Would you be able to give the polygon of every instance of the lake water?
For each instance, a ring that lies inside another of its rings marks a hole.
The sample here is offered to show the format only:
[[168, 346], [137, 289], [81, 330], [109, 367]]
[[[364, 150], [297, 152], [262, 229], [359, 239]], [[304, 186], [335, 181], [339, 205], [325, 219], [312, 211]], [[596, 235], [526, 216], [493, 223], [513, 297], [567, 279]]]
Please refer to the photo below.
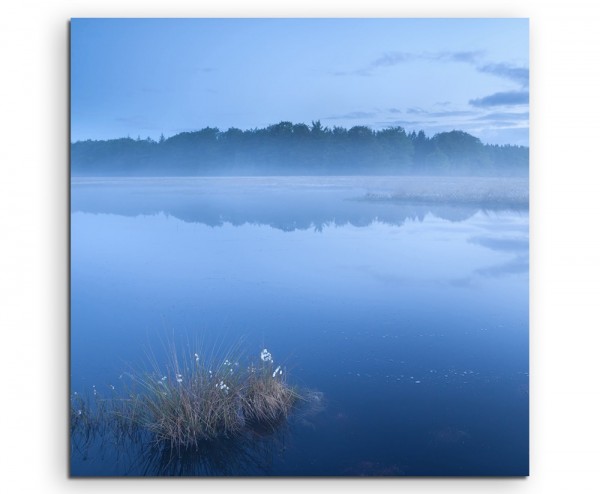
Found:
[[287, 476], [426, 475], [527, 475], [529, 451], [528, 300], [529, 216], [527, 208], [498, 204], [483, 209], [452, 194], [452, 201], [367, 200], [371, 197], [391, 197], [407, 183], [414, 188], [419, 179], [385, 178], [289, 178], [73, 179], [71, 203], [71, 393], [103, 392], [122, 383], [124, 370], [143, 361], [146, 347], [159, 348], [164, 339], [224, 346], [240, 342], [247, 353], [256, 356], [267, 347], [277, 362], [285, 363], [289, 383], [314, 392], [318, 404], [291, 417], [285, 430], [244, 445], [230, 444], [216, 452], [165, 462], [151, 457], [141, 444], [117, 445], [94, 439], [84, 448], [72, 448], [71, 475], [283, 475]]

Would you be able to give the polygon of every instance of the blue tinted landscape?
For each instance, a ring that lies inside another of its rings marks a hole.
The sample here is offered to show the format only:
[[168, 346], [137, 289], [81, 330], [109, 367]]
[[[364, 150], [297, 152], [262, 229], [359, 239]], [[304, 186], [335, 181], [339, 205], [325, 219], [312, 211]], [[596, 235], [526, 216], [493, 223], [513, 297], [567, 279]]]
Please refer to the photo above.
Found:
[[[257, 359], [263, 347], [272, 353], [275, 363], [284, 365], [290, 383], [309, 392], [311, 401], [292, 413], [287, 424], [271, 434], [255, 434], [249, 444], [228, 444], [224, 462], [221, 449], [170, 455], [161, 450], [152, 455], [147, 443], [124, 439], [116, 445], [101, 434], [90, 438], [75, 434], [73, 442], [72, 475], [527, 475], [528, 467], [528, 209], [517, 204], [528, 196], [526, 179], [425, 179], [391, 177], [293, 178], [72, 179], [72, 309], [71, 391], [106, 398], [125, 389], [129, 370], [144, 363], [149, 346], [160, 355], [166, 338], [196, 348], [225, 349], [241, 342], [248, 356]], [[459, 186], [465, 196], [423, 205], [393, 197], [400, 190], [443, 188], [450, 190]], [[511, 187], [513, 204], [481, 209], [465, 199], [499, 186]]]
[[528, 19], [72, 19], [71, 23], [70, 254], [70, 477], [171, 476], [401, 477], [406, 476], [527, 476], [529, 471], [529, 36]]

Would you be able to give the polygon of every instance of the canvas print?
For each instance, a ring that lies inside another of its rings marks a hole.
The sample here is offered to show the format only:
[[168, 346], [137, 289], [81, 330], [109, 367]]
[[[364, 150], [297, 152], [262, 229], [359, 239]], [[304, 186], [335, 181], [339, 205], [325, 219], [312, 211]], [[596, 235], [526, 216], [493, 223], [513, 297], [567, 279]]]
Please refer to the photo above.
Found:
[[70, 465], [71, 477], [170, 476], [286, 477], [527, 476], [529, 469], [529, 29], [527, 18], [414, 19], [404, 18], [358, 19], [80, 19], [70, 21]]

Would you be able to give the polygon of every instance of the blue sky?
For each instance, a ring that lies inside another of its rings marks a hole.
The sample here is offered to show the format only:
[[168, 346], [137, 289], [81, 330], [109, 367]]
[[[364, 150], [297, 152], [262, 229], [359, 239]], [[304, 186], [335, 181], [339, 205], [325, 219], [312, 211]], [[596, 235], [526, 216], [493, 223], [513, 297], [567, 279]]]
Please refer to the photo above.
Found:
[[429, 135], [453, 129], [465, 130], [487, 143], [529, 144], [529, 31], [527, 19], [72, 19], [71, 24], [71, 141], [132, 136], [159, 138], [211, 126], [225, 130], [233, 126], [243, 129], [262, 127], [285, 120], [297, 123], [320, 120], [326, 127], [364, 125], [377, 129], [399, 125], [409, 131], [422, 129]]

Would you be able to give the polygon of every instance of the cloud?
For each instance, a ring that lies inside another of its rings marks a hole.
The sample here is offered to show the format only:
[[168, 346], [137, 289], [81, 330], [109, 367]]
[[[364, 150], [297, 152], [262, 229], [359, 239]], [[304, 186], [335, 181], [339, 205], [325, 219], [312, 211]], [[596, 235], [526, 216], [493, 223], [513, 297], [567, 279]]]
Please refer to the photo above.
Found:
[[334, 75], [339, 76], [353, 75], [366, 76], [372, 75], [373, 70], [384, 67], [389, 67], [420, 60], [430, 61], [453, 62], [475, 64], [483, 56], [484, 52], [480, 51], [433, 52], [413, 53], [397, 51], [392, 51], [385, 53], [362, 68], [350, 71], [340, 71], [334, 72]]
[[417, 54], [405, 52], [388, 52], [372, 62], [369, 66], [370, 68], [387, 67], [418, 60], [454, 62], [467, 63], [473, 64], [477, 62], [484, 53], [480, 51], [459, 51], [455, 52], [435, 52], [431, 53], [427, 52]]
[[391, 113], [397, 114], [402, 113], [402, 111], [396, 108], [390, 108], [387, 110]]
[[494, 120], [511, 120], [524, 121], [529, 120], [529, 112], [515, 113], [517, 112], [492, 112], [480, 116], [474, 119], [475, 120], [483, 121]]
[[476, 112], [468, 110], [448, 110], [450, 111], [432, 112], [428, 112], [428, 115], [432, 117], [448, 117], [467, 116], [471, 116], [475, 114], [476, 114]]
[[507, 92], [500, 92], [481, 98], [469, 100], [469, 102], [472, 106], [479, 107], [500, 106], [504, 105], [508, 106], [513, 105], [521, 105], [529, 103], [529, 91], [509, 91]]
[[431, 122], [408, 120], [391, 120], [387, 121], [383, 121], [377, 122], [377, 125], [381, 126], [385, 126], [389, 127], [389, 126], [422, 125], [433, 123], [435, 123], [436, 122]]
[[498, 63], [496, 64], [489, 64], [477, 67], [478, 72], [490, 74], [516, 82], [523, 88], [527, 88], [529, 84], [529, 69], [524, 67], [517, 67], [502, 63]]
[[475, 63], [483, 56], [484, 52], [480, 51], [460, 51], [458, 52], [443, 52], [431, 55], [430, 59], [434, 60], [443, 61], [447, 61], [467, 63], [471, 64]]
[[425, 110], [421, 108], [417, 107], [406, 108], [406, 113], [411, 114], [426, 114], [429, 113]]
[[472, 110], [448, 110], [438, 111], [432, 112], [419, 107], [410, 107], [405, 110], [406, 113], [412, 115], [420, 115], [426, 118], [440, 118], [451, 117], [472, 116], [477, 114], [477, 112]]
[[373, 112], [356, 111], [350, 112], [345, 114], [326, 117], [323, 119], [357, 119], [372, 118], [376, 116], [377, 114]]
[[405, 52], [389, 52], [370, 63], [369, 68], [386, 67], [395, 65], [415, 60], [419, 56], [417, 55]]

